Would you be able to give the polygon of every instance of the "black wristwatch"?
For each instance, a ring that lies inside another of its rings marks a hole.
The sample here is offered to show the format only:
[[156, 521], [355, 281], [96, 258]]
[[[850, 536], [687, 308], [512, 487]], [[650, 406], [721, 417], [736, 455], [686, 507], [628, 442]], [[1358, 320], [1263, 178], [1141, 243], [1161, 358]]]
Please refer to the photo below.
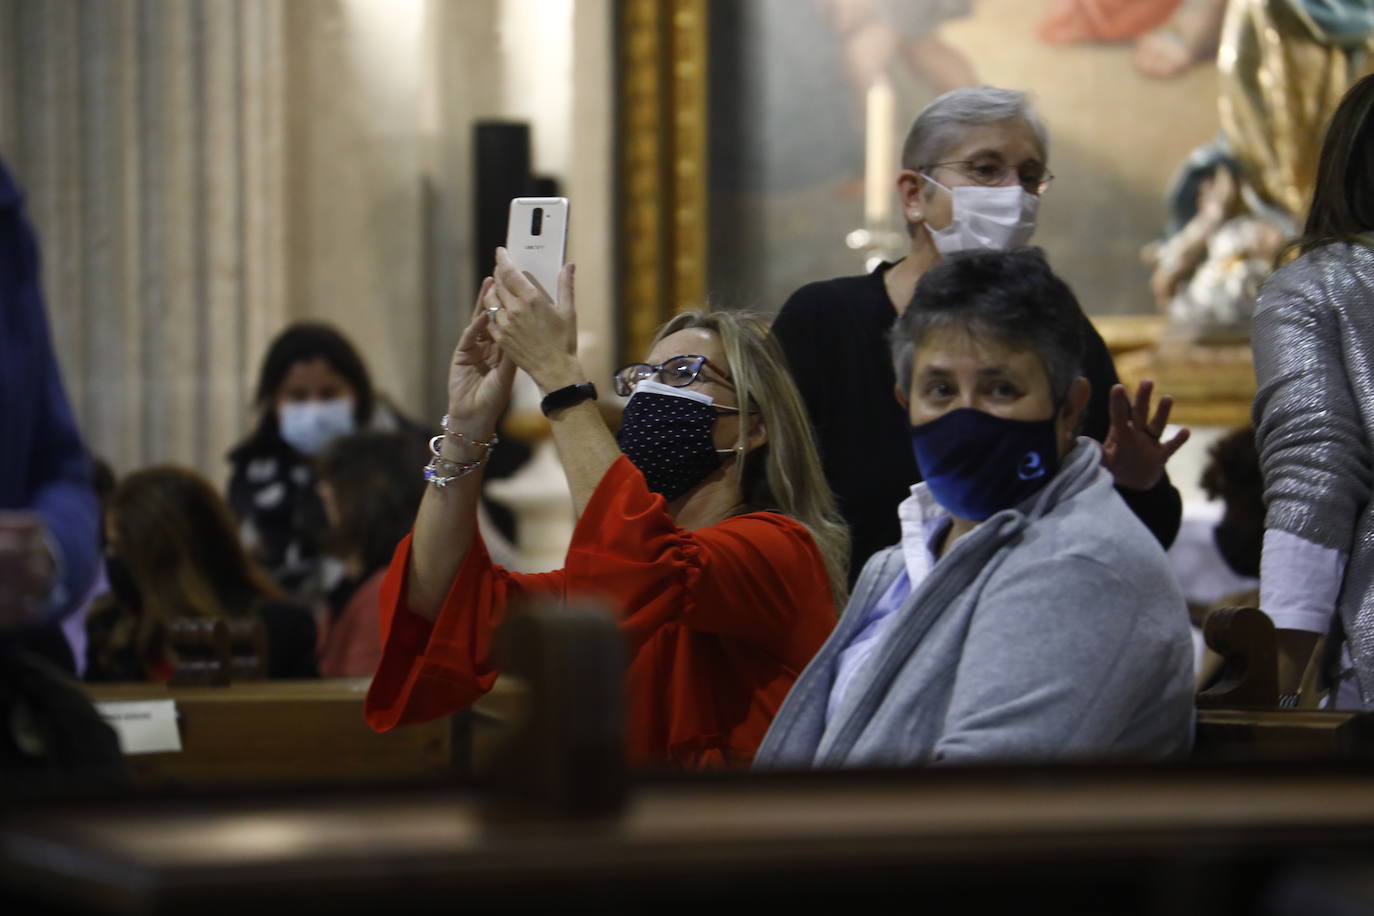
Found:
[[586, 382], [568, 386], [549, 392], [542, 400], [540, 406], [542, 413], [547, 417], [554, 411], [563, 409], [573, 406], [586, 400], [597, 400], [597, 394], [594, 384], [590, 382]]

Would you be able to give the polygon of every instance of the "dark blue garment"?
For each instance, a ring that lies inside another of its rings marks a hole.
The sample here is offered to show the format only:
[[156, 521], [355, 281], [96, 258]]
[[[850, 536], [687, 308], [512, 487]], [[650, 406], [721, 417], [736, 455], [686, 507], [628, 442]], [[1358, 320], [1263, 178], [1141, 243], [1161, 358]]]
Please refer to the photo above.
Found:
[[62, 385], [52, 348], [40, 287], [40, 265], [36, 240], [22, 209], [22, 197], [4, 164], [0, 161], [0, 510], [31, 510], [41, 515], [59, 555], [60, 579], [50, 606], [50, 616], [62, 616], [83, 599], [94, 575], [98, 559], [98, 504], [91, 484], [87, 458]]

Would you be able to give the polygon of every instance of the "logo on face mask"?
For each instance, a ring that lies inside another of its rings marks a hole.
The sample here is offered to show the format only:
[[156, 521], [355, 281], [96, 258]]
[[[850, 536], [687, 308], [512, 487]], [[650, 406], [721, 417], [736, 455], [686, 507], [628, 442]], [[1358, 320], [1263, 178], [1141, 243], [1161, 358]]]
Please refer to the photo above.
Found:
[[1025, 482], [1037, 479], [1045, 475], [1046, 471], [1039, 452], [1029, 452], [1022, 459], [1018, 468], [1018, 477]]
[[1017, 185], [1003, 187], [963, 186], [948, 188], [932, 178], [922, 175], [925, 179], [948, 193], [952, 203], [951, 223], [943, 229], [927, 228], [938, 251], [946, 257], [959, 252], [973, 250], [993, 250], [1004, 251], [1022, 247], [1028, 243], [1035, 230], [1039, 198]]

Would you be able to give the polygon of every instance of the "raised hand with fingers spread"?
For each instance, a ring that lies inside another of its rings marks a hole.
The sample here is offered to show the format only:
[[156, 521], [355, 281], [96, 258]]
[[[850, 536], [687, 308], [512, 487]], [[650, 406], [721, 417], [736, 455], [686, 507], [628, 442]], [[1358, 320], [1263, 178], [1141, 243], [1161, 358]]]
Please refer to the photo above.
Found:
[[1154, 416], [1150, 418], [1150, 404], [1153, 391], [1153, 380], [1143, 380], [1137, 388], [1133, 404], [1123, 385], [1113, 386], [1110, 396], [1110, 425], [1107, 438], [1103, 445], [1103, 462], [1119, 486], [1142, 491], [1155, 486], [1164, 474], [1165, 464], [1189, 438], [1190, 430], [1183, 428], [1167, 442], [1161, 440], [1174, 401], [1167, 394], [1161, 398]]

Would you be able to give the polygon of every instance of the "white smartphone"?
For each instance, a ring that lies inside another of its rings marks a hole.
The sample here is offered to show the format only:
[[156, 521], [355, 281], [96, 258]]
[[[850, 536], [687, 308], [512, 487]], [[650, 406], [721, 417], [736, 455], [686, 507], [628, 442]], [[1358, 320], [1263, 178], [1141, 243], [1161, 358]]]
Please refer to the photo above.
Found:
[[568, 211], [568, 200], [564, 198], [516, 198], [511, 201], [505, 246], [511, 258], [520, 269], [534, 277], [554, 301], [558, 299], [558, 275], [564, 263], [566, 243]]

